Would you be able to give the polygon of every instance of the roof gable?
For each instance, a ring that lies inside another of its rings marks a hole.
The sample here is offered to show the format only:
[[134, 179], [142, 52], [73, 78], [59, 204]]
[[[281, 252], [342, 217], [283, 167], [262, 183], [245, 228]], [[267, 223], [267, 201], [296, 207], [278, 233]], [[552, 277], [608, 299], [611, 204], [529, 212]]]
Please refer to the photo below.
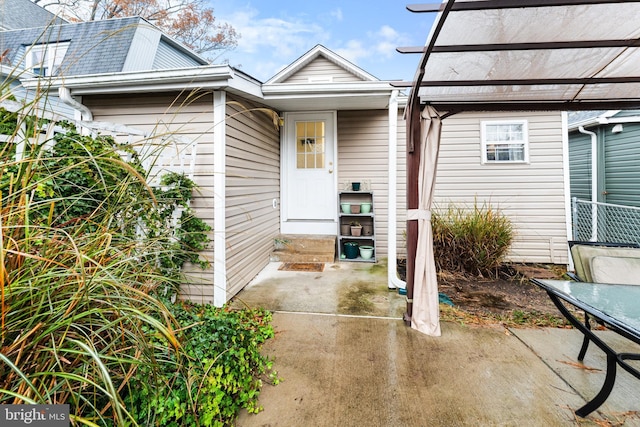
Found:
[[371, 81], [378, 81], [378, 79], [325, 47], [321, 45], [317, 45], [298, 59], [268, 80], [266, 84], [285, 83], [329, 83]]

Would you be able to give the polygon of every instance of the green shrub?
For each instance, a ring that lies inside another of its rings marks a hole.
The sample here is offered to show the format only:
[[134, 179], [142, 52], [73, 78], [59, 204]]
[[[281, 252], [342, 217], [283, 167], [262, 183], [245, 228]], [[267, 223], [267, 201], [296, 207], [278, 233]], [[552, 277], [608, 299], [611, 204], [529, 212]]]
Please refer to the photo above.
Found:
[[461, 272], [484, 276], [495, 276], [512, 242], [514, 233], [512, 225], [509, 219], [498, 211], [486, 205], [480, 206], [476, 204], [470, 210], [458, 206], [450, 205], [444, 210], [434, 209], [432, 213], [434, 252], [436, 267], [439, 271]]
[[154, 381], [150, 381], [149, 369], [140, 368], [132, 378], [126, 399], [127, 405], [141, 425], [178, 426], [231, 426], [241, 408], [251, 413], [261, 410], [257, 402], [263, 378], [277, 384], [278, 380], [269, 360], [260, 354], [260, 349], [265, 340], [273, 336], [273, 329], [270, 324], [272, 313], [259, 309], [231, 310], [185, 303], [173, 306], [172, 310], [181, 327], [181, 338], [186, 356], [182, 361], [169, 361], [163, 365], [164, 370], [156, 374]]

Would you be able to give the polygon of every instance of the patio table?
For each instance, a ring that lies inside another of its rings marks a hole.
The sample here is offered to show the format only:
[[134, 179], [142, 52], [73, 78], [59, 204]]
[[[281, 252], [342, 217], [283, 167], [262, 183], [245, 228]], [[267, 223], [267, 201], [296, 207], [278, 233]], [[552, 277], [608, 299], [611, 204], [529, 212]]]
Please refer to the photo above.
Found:
[[579, 416], [584, 417], [595, 410], [605, 402], [612, 390], [615, 383], [617, 364], [636, 378], [640, 379], [640, 370], [626, 362], [630, 360], [640, 361], [640, 353], [618, 352], [606, 343], [591, 330], [588, 321], [582, 322], [572, 313], [568, 309], [566, 303], [583, 310], [585, 314], [602, 323], [606, 328], [615, 332], [640, 346], [640, 285], [622, 285], [539, 279], [533, 278], [532, 282], [545, 290], [553, 302], [570, 323], [584, 334], [584, 343], [578, 358], [582, 360], [589, 340], [606, 353], [607, 364], [604, 384], [596, 396], [582, 407], [574, 412]]

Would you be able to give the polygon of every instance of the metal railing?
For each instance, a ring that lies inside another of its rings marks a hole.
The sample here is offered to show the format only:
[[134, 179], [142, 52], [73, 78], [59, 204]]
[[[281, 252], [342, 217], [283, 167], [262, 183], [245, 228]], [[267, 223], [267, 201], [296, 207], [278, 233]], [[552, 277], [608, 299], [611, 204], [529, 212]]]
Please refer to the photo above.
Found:
[[572, 210], [573, 240], [584, 241], [635, 243], [640, 244], [640, 208], [627, 206], [595, 202], [572, 198]]

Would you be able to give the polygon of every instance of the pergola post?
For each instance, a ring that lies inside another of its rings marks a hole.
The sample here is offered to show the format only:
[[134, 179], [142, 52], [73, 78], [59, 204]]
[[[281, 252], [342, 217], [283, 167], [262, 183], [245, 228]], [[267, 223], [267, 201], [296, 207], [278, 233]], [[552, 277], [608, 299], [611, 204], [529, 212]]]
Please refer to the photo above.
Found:
[[[418, 209], [419, 205], [419, 194], [418, 189], [420, 158], [421, 156], [420, 143], [420, 112], [419, 97], [413, 97], [410, 104], [407, 106], [409, 110], [407, 116], [407, 148], [406, 152], [407, 178], [406, 188], [407, 194], [407, 210]], [[403, 319], [406, 325], [410, 326], [413, 313], [413, 297], [416, 254], [417, 250], [418, 224], [417, 220], [406, 220], [407, 242], [406, 281], [407, 300], [406, 309]]]

